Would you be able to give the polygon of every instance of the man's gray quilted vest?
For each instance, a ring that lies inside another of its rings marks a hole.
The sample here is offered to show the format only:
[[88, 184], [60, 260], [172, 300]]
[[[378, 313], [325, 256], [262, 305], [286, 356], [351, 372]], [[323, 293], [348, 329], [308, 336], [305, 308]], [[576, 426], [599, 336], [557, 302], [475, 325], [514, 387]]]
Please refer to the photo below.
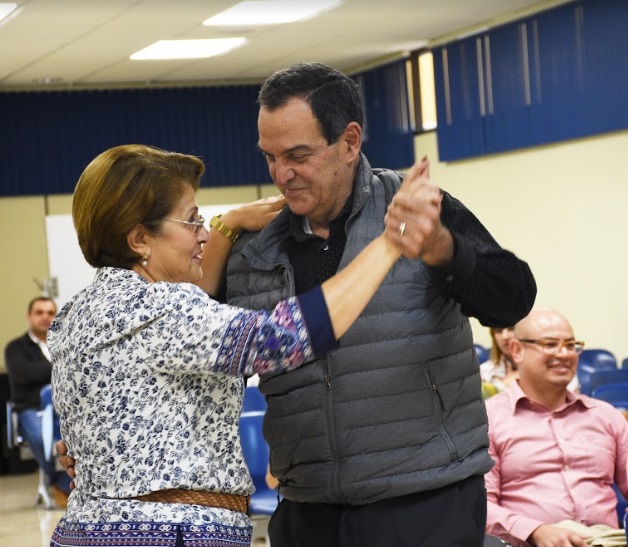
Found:
[[[488, 454], [487, 418], [481, 395], [481, 382], [468, 319], [460, 313], [458, 304], [447, 296], [445, 276], [419, 261], [402, 258], [396, 263], [361, 316], [340, 341], [338, 349], [290, 373], [261, 378], [260, 389], [267, 397], [268, 406], [263, 430], [271, 449], [271, 470], [280, 481], [280, 494], [294, 501], [359, 505], [448, 485], [475, 474], [485, 474], [493, 464]], [[228, 266], [227, 297], [230, 304], [257, 309], [273, 307], [280, 299], [293, 295], [294, 281], [287, 255], [281, 250], [290, 212], [286, 210], [258, 236], [246, 235], [237, 243]], [[354, 193], [354, 209], [347, 225], [347, 241], [340, 268], [344, 267], [366, 244], [383, 231], [386, 208], [401, 181], [399, 175], [391, 171], [372, 171], [363, 157]]]

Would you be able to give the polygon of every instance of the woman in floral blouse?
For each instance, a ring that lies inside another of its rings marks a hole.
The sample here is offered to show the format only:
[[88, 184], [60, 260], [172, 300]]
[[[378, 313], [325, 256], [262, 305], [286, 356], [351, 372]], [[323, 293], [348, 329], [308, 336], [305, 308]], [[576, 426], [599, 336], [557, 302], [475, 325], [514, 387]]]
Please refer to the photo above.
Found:
[[[95, 280], [62, 308], [47, 337], [52, 356], [54, 404], [61, 417], [62, 433], [70, 455], [76, 459], [76, 487], [51, 540], [51, 546], [157, 546], [236, 547], [250, 545], [251, 523], [245, 512], [253, 486], [243, 458], [238, 431], [244, 376], [267, 371], [287, 372], [335, 347], [337, 339], [350, 327], [400, 254], [393, 237], [379, 236], [345, 269], [311, 292], [280, 302], [273, 311], [251, 311], [220, 304], [209, 296], [217, 290], [231, 245], [240, 230], [260, 230], [284, 205], [283, 198], [261, 201], [226, 213], [207, 230], [194, 197], [205, 167], [198, 158], [138, 145], [123, 145], [106, 151], [91, 161], [78, 181], [73, 200], [73, 218], [81, 249], [88, 263], [97, 268]], [[212, 252], [211, 271], [201, 271], [202, 255]]]

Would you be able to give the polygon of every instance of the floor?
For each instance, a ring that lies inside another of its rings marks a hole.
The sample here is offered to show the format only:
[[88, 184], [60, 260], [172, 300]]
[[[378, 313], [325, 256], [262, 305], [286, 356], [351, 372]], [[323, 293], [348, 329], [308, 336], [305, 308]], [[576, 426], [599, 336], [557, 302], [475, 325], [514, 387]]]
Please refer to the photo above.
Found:
[[11, 475], [0, 475], [0, 547], [49, 547], [49, 541], [56, 524], [63, 514], [62, 510], [51, 510], [39, 509], [35, 507], [37, 487], [40, 475], [36, 472], [31, 474]]
[[[62, 510], [46, 510], [35, 506], [38, 481], [39, 474], [36, 472], [31, 474], [13, 475], [0, 475], [0, 547], [49, 547], [49, 541], [55, 526], [63, 514]], [[262, 547], [266, 546], [265, 537], [265, 529], [266, 523], [262, 521], [254, 521], [254, 541], [251, 547]]]

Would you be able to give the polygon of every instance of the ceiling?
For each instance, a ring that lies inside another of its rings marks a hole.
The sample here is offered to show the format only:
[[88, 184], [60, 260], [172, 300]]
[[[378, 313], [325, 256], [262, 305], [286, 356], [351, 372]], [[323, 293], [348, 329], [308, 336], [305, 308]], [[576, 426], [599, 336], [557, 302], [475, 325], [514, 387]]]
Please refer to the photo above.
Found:
[[[229, 28], [203, 27], [202, 21], [236, 4], [238, 0], [18, 0], [19, 12], [0, 23], [0, 90], [54, 88], [69, 88], [221, 83], [257, 83], [276, 70], [300, 61], [320, 61], [350, 73], [419, 48], [440, 37], [505, 19], [508, 13], [533, 11], [549, 4], [535, 0], [345, 0], [339, 7], [309, 20], [285, 25]], [[227, 37], [243, 36], [251, 40], [248, 44], [222, 56], [199, 60], [130, 61], [129, 55], [159, 40]]]

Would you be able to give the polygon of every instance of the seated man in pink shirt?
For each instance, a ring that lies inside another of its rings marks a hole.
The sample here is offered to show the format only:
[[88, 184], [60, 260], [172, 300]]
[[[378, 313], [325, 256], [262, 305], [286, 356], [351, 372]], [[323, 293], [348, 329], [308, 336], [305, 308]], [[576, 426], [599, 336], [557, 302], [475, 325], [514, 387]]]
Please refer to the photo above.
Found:
[[532, 545], [539, 547], [573, 546], [585, 547], [588, 534], [570, 530], [564, 521], [575, 521], [588, 526], [603, 525], [618, 529], [617, 498], [612, 486], [615, 482], [623, 494], [628, 495], [627, 461], [628, 457], [628, 423], [620, 412], [607, 403], [568, 391], [567, 386], [576, 373], [579, 355], [585, 344], [576, 340], [569, 321], [554, 309], [535, 309], [515, 326], [514, 337], [510, 343], [511, 355], [519, 370], [519, 379], [505, 391], [485, 401], [489, 419], [490, 454], [497, 463], [486, 476], [488, 500], [487, 533], [502, 538], [515, 546]]

